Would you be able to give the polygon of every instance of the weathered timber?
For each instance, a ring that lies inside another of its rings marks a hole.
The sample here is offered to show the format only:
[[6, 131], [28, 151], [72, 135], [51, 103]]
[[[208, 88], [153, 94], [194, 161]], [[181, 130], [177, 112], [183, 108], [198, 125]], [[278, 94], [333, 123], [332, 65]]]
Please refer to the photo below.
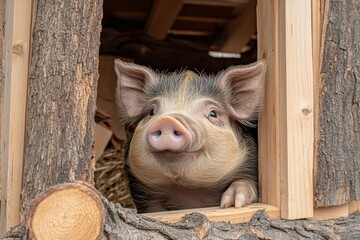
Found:
[[328, 11], [325, 15], [323, 32], [321, 75], [319, 85], [319, 101], [318, 124], [319, 128], [315, 135], [318, 137], [317, 156], [317, 167], [315, 189], [315, 205], [319, 207], [337, 205], [343, 204], [353, 200], [360, 200], [360, 153], [359, 149], [360, 143], [360, 61], [358, 56], [360, 55], [360, 23], [359, 19], [360, 9], [360, 5], [358, 1], [327, 0], [324, 4], [328, 6]]
[[[102, 196], [91, 186], [84, 183], [78, 182], [58, 185], [50, 189], [37, 199], [32, 206], [31, 213], [25, 222], [8, 232], [4, 239], [30, 239], [30, 237], [39, 236], [39, 230], [43, 230], [54, 226], [58, 229], [66, 229], [67, 234], [71, 234], [71, 230], [79, 233], [84, 228], [90, 227], [94, 233], [90, 239], [188, 239], [356, 239], [360, 237], [360, 213], [353, 214], [348, 217], [335, 219], [327, 221], [305, 220], [274, 220], [268, 217], [264, 211], [257, 212], [248, 223], [238, 224], [231, 224], [227, 222], [213, 222], [208, 220], [205, 215], [198, 213], [192, 213], [184, 217], [182, 221], [175, 223], [166, 223], [141, 215], [136, 214], [135, 210], [122, 208], [120, 205], [112, 203]], [[57, 200], [50, 197], [60, 193], [72, 198], [80, 195], [86, 199], [86, 203], [94, 207], [89, 213], [93, 216], [94, 222], [86, 221], [77, 229], [69, 223], [78, 223], [77, 218], [85, 217], [80, 214], [72, 214], [75, 209], [83, 208], [73, 204], [66, 203], [65, 198], [58, 199], [57, 204], [49, 204]], [[35, 213], [45, 201], [50, 201], [46, 206], [48, 212], [62, 213], [56, 218], [48, 214], [48, 221], [42, 221], [41, 228], [36, 228], [31, 224], [36, 220], [42, 220]], [[54, 234], [65, 233], [62, 231], [41, 231], [42, 236], [37, 239], [53, 239]], [[98, 229], [103, 229], [99, 235]], [[94, 226], [95, 221], [98, 225]]]
[[[5, 21], [5, 2], [7, 1], [2, 1], [0, 4], [0, 113], [4, 113], [4, 83], [5, 79], [4, 68], [4, 53], [5, 55], [4, 47], [5, 31], [4, 27]], [[4, 115], [0, 114], [0, 142], [2, 142], [3, 122], [3, 116]], [[0, 163], [0, 195], [1, 197], [2, 189], [2, 166]], [[0, 151], [0, 156], [1, 156], [3, 150], [1, 146]], [[0, 162], [2, 162], [1, 157], [0, 158]]]
[[92, 183], [94, 175], [94, 151], [93, 146], [95, 125], [94, 119], [96, 104], [96, 94], [98, 75], [98, 56], [102, 14], [102, 0], [95, 0], [91, 1], [81, 0], [58, 1], [38, 0], [33, 34], [32, 53], [29, 81], [27, 114], [26, 123], [25, 152], [24, 174], [22, 198], [22, 213], [26, 214], [28, 207], [32, 200], [50, 186], [60, 183], [77, 180], [81, 180]]

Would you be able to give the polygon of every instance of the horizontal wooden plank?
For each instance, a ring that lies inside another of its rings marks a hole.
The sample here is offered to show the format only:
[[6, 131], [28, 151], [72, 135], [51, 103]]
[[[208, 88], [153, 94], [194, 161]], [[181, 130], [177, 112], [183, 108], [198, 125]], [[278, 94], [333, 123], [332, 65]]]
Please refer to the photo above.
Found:
[[225, 23], [229, 20], [228, 19], [220, 18], [216, 18], [196, 16], [178, 16], [177, 19], [178, 20], [182, 21], [197, 22], [218, 23]]
[[352, 201], [350, 202], [342, 205], [327, 207], [318, 208], [314, 208], [314, 215], [313, 219], [321, 220], [325, 220], [337, 218], [342, 217], [346, 217], [351, 214], [355, 212], [360, 211], [360, 201]]
[[178, 35], [196, 36], [206, 36], [213, 35], [216, 33], [207, 31], [190, 30], [177, 30], [173, 29], [168, 31], [169, 34]]
[[161, 221], [170, 222], [176, 222], [181, 220], [185, 215], [193, 212], [197, 212], [203, 214], [207, 216], [209, 220], [214, 221], [228, 221], [234, 223], [248, 222], [255, 213], [259, 210], [265, 210], [270, 217], [276, 219], [280, 219], [280, 213], [279, 209], [273, 206], [259, 203], [255, 203], [241, 208], [229, 208], [223, 209], [219, 207], [201, 208], [197, 209], [181, 210], [164, 212], [148, 213], [142, 215], [154, 218]]
[[189, 4], [204, 5], [221, 6], [236, 6], [240, 4], [243, 4], [249, 2], [249, 0], [220, 0], [222, 1], [216, 0], [184, 0], [184, 3]]

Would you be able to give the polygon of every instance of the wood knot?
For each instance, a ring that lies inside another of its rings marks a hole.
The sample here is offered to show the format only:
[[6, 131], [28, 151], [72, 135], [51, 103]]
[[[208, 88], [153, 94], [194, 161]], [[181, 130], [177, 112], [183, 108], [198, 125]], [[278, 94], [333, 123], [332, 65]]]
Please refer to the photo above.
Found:
[[303, 108], [301, 112], [305, 115], [305, 116], [311, 113], [311, 110], [306, 108], [304, 108], [304, 110]]
[[13, 46], [12, 50], [14, 54], [22, 56], [24, 54], [24, 50], [22, 45], [20, 44], [15, 44], [17, 45]]

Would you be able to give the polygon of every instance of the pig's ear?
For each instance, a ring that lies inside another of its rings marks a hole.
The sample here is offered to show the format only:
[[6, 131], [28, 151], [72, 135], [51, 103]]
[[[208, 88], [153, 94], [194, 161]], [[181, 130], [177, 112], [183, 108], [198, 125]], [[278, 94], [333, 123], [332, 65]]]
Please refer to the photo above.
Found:
[[264, 83], [264, 77], [266, 69], [266, 65], [264, 59], [253, 64], [241, 66], [231, 67], [228, 69], [219, 77], [220, 85], [223, 89], [231, 90], [231, 101], [230, 112], [233, 117], [239, 121], [244, 122], [242, 121], [250, 120], [253, 115], [258, 111], [263, 99]]
[[114, 63], [115, 71], [117, 75], [118, 80], [117, 81], [116, 98], [119, 105], [123, 106], [124, 109], [127, 116], [131, 118], [139, 116], [142, 112], [142, 96], [144, 92], [145, 87], [147, 84], [152, 85], [155, 81], [154, 74], [149, 68], [141, 66], [131, 63], [127, 63], [120, 60], [116, 59]]

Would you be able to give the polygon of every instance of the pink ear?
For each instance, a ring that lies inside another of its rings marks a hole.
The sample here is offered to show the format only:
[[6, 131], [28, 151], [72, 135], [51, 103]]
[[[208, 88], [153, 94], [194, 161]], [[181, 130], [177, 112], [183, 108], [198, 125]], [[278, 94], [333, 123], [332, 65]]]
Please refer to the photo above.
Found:
[[219, 82], [221, 87], [225, 89], [230, 89], [232, 97], [230, 112], [233, 117], [240, 121], [250, 119], [253, 113], [257, 112], [259, 107], [261, 104], [263, 96], [264, 82], [264, 77], [266, 69], [266, 65], [264, 59], [255, 63], [248, 65], [231, 67], [224, 72], [219, 78]]
[[142, 113], [142, 104], [141, 100], [146, 84], [154, 84], [155, 81], [154, 76], [152, 71], [148, 68], [131, 63], [127, 63], [120, 60], [116, 59], [114, 63], [115, 65], [115, 71], [117, 75], [117, 87], [116, 91], [118, 104], [123, 106], [126, 113], [129, 117], [136, 117]]

